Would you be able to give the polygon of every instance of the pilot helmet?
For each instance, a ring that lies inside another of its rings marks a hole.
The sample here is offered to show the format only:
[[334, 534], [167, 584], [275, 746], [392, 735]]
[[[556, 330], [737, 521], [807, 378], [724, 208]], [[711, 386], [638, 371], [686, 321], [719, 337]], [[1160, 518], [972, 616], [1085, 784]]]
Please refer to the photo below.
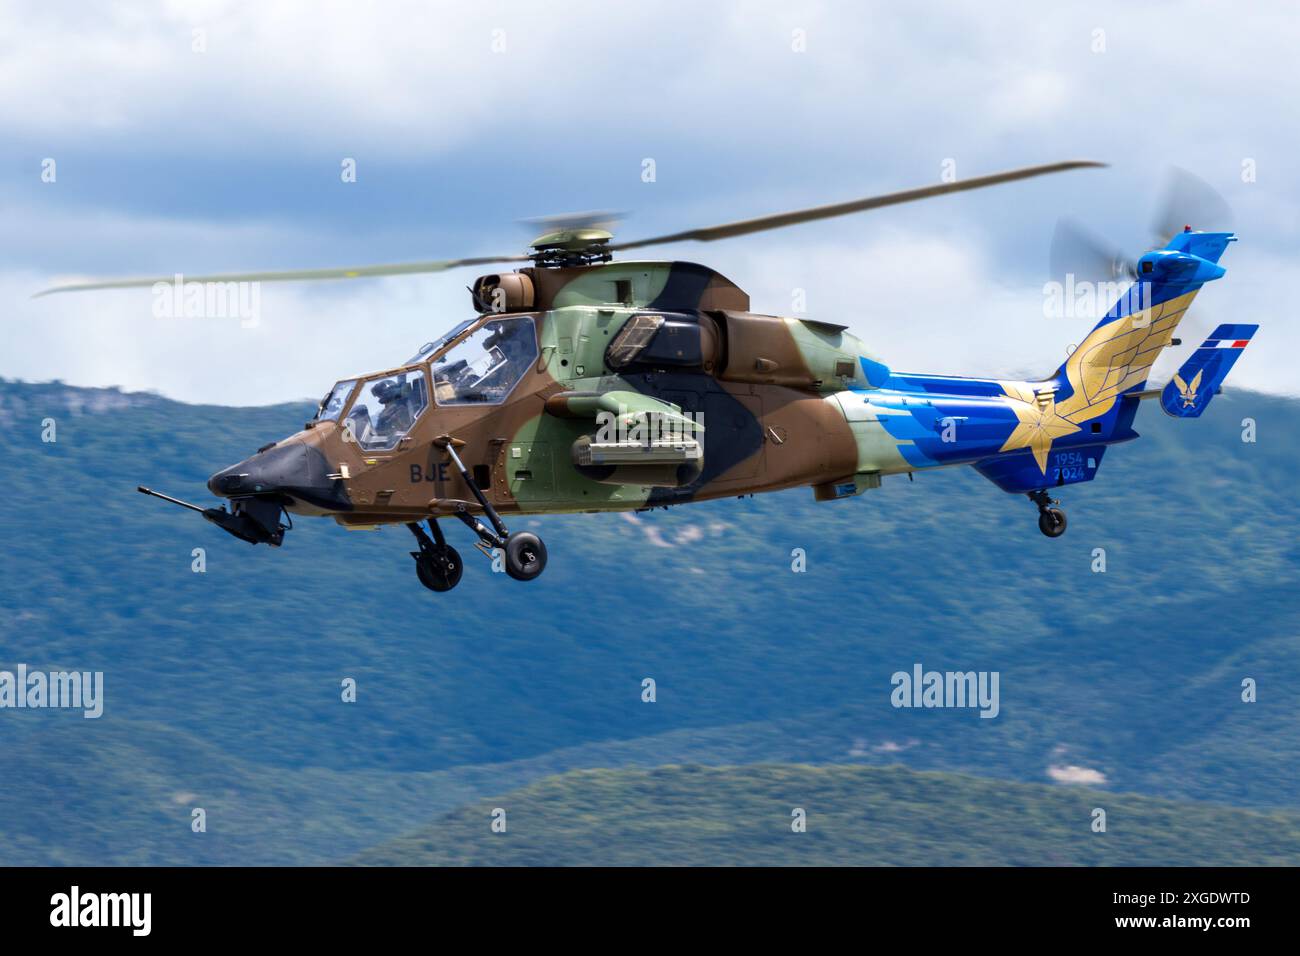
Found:
[[381, 405], [388, 405], [402, 397], [406, 387], [400, 382], [391, 380], [379, 383], [372, 391]]

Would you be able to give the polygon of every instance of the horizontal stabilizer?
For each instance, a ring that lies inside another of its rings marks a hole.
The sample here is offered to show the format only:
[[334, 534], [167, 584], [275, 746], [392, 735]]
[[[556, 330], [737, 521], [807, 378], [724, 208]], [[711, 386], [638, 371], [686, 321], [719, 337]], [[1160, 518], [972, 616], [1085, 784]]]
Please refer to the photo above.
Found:
[[1200, 417], [1259, 326], [1226, 324], [1218, 326], [1202, 345], [1198, 347], [1164, 388], [1160, 397], [1162, 409], [1172, 417], [1191, 418]]

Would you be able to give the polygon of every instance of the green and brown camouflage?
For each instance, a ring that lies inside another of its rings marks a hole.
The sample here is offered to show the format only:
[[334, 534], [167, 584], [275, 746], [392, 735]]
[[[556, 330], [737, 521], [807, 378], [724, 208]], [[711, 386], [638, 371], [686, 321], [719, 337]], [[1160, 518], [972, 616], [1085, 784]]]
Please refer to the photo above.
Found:
[[[417, 521], [481, 508], [437, 439], [450, 437], [489, 501], [501, 513], [524, 513], [625, 510], [852, 480], [859, 464], [858, 443], [840, 408], [827, 398], [844, 387], [866, 387], [860, 342], [840, 327], [819, 322], [751, 313], [745, 292], [718, 272], [689, 262], [622, 262], [553, 269], [530, 268], [481, 278], [474, 286], [475, 301], [497, 301], [498, 310], [482, 313], [474, 324], [418, 362], [351, 380], [368, 381], [401, 373], [423, 376], [433, 396], [394, 449], [368, 452], [346, 426], [350, 411], [367, 398], [356, 386], [334, 421], [312, 421], [303, 431], [212, 477], [212, 491], [227, 497], [260, 492], [249, 481], [279, 448], [301, 446], [300, 458], [318, 462], [313, 474], [330, 482], [308, 496], [287, 494], [286, 511], [329, 515], [350, 528]], [[475, 331], [508, 318], [533, 324], [537, 355], [503, 402], [495, 405], [439, 405], [434, 366]], [[683, 422], [676, 447], [657, 454], [642, 441], [625, 442], [628, 462], [593, 464], [591, 445], [603, 413], [630, 426]], [[640, 329], [647, 330], [637, 345], [625, 341]]]

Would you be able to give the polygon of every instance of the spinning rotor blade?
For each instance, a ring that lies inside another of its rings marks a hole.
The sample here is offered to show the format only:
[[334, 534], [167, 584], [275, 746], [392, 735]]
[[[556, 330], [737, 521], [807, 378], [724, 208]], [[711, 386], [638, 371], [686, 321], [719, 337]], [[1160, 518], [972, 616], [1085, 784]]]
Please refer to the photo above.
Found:
[[[1164, 246], [1171, 236], [1189, 225], [1196, 231], [1231, 231], [1233, 220], [1231, 208], [1223, 197], [1208, 183], [1186, 170], [1171, 166], [1166, 173], [1163, 192], [1152, 226], [1158, 237], [1157, 245]], [[1165, 349], [1152, 365], [1150, 381], [1166, 383], [1189, 356], [1210, 334], [1219, 323], [1199, 305], [1199, 298], [1192, 305], [1178, 327], [1176, 334], [1182, 341], [1181, 347]]]
[[[857, 212], [1079, 168], [1100, 167], [1106, 164], [1090, 161], [1067, 161], [1012, 170], [994, 174], [845, 202], [621, 243], [612, 243], [601, 248], [613, 251], [686, 240], [713, 241]], [[324, 269], [230, 273], [181, 276], [182, 280], [192, 282], [250, 282], [307, 281], [434, 273], [458, 267], [533, 261], [534, 256], [514, 255]], [[37, 292], [36, 297], [62, 292], [140, 287], [176, 281], [174, 275], [140, 278], [88, 280], [63, 284]], [[569, 229], [606, 223], [617, 218], [617, 214], [598, 212], [547, 218], [538, 222]]]
[[1176, 233], [1181, 232], [1188, 224], [1196, 231], [1232, 231], [1232, 212], [1225, 199], [1208, 183], [1184, 169], [1171, 167], [1166, 174], [1164, 188], [1152, 225], [1153, 232], [1162, 246]]
[[[345, 279], [440, 272], [461, 266], [528, 261], [529, 256], [476, 257], [459, 259], [352, 267], [198, 275], [181, 274], [182, 281], [203, 283], [250, 282], [262, 282]], [[145, 278], [91, 280], [58, 285], [36, 293], [32, 298], [63, 292], [151, 286], [159, 282], [171, 284], [177, 277], [171, 275]]]
[[520, 223], [536, 231], [548, 232], [586, 228], [594, 228], [612, 231], [626, 217], [627, 213], [605, 210], [568, 213], [520, 219]]
[[[1156, 247], [1164, 247], [1171, 237], [1189, 225], [1198, 231], [1232, 231], [1233, 215], [1227, 201], [1208, 183], [1184, 169], [1171, 166], [1166, 172], [1161, 196], [1152, 224]], [[1198, 298], [1181, 321], [1175, 334], [1182, 342], [1181, 346], [1164, 349], [1154, 362], [1148, 380], [1162, 385], [1170, 379], [1187, 358], [1209, 335], [1218, 324], [1199, 304]]]
[[[1171, 237], [1188, 226], [1199, 231], [1231, 231], [1233, 220], [1231, 208], [1223, 196], [1204, 180], [1182, 168], [1171, 166], [1166, 172], [1160, 201], [1157, 206], [1152, 225], [1157, 247], [1164, 247]], [[1150, 381], [1162, 383], [1169, 380], [1191, 352], [1203, 342], [1218, 324], [1200, 305], [1198, 298], [1179, 325], [1175, 335], [1182, 341], [1181, 347], [1167, 348], [1157, 358], [1151, 370]]]
[[1059, 219], [1050, 246], [1050, 275], [1053, 280], [1063, 281], [1067, 275], [1073, 275], [1075, 279], [1093, 282], [1112, 282], [1136, 279], [1136, 264], [1122, 253], [1091, 233], [1073, 219]]
[[776, 214], [709, 227], [688, 230], [650, 238], [611, 244], [610, 248], [617, 251], [679, 241], [713, 241], [909, 202], [955, 192], [977, 189], [1017, 180], [1079, 168], [1103, 167], [1107, 164], [1090, 161], [1067, 161], [1029, 167], [947, 183], [943, 183], [840, 203]]
[[[1232, 213], [1225, 199], [1205, 181], [1183, 169], [1171, 166], [1165, 175], [1163, 187], [1153, 220], [1154, 248], [1164, 248], [1172, 237], [1188, 226], [1199, 231], [1231, 231]], [[1067, 275], [1094, 283], [1137, 280], [1136, 262], [1072, 220], [1062, 219], [1057, 222], [1050, 249], [1051, 278], [1060, 281]], [[1147, 380], [1161, 385], [1169, 379], [1186, 358], [1209, 334], [1216, 324], [1194, 303], [1188, 314], [1182, 319], [1175, 334], [1182, 344], [1162, 351], [1153, 364]], [[1099, 300], [1098, 309], [1107, 308]]]

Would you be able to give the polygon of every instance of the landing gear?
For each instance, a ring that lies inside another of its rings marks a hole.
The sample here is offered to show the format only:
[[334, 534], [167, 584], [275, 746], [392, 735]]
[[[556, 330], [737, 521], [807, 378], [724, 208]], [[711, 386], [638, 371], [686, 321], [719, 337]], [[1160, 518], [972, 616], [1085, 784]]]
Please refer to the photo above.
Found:
[[1055, 508], [1047, 508], [1039, 515], [1039, 527], [1043, 534], [1053, 538], [1058, 537], [1064, 533], [1067, 526], [1067, 519], [1065, 514], [1062, 510]]
[[1041, 532], [1046, 536], [1053, 538], [1059, 537], [1065, 532], [1067, 525], [1067, 519], [1064, 511], [1059, 508], [1060, 501], [1050, 498], [1045, 491], [1039, 490], [1028, 494], [1029, 499], [1037, 505], [1039, 512], [1038, 524]]
[[507, 537], [505, 544], [505, 562], [507, 575], [517, 580], [526, 581], [536, 578], [545, 568], [547, 557], [545, 545], [538, 536], [529, 532], [515, 532]]
[[459, 553], [446, 542], [436, 519], [429, 519], [428, 523], [433, 535], [432, 541], [417, 522], [407, 525], [417, 539], [419, 550], [411, 553], [416, 562], [417, 575], [424, 586], [436, 592], [446, 592], [458, 584], [463, 573], [463, 566]]
[[[481, 507], [491, 526], [486, 525], [469, 512], [467, 504], [462, 503], [454, 513], [455, 517], [472, 530], [478, 538], [474, 545], [488, 557], [497, 549], [503, 551], [507, 575], [517, 580], [526, 581], [539, 577], [547, 564], [547, 550], [540, 537], [530, 532], [510, 532], [456, 453], [453, 439], [445, 437], [434, 442], [446, 448], [461, 476]], [[420, 551], [412, 552], [420, 582], [434, 591], [448, 591], [459, 582], [463, 571], [459, 554], [447, 544], [435, 518], [427, 521], [434, 538], [429, 537], [418, 523], [407, 523], [419, 543]]]

